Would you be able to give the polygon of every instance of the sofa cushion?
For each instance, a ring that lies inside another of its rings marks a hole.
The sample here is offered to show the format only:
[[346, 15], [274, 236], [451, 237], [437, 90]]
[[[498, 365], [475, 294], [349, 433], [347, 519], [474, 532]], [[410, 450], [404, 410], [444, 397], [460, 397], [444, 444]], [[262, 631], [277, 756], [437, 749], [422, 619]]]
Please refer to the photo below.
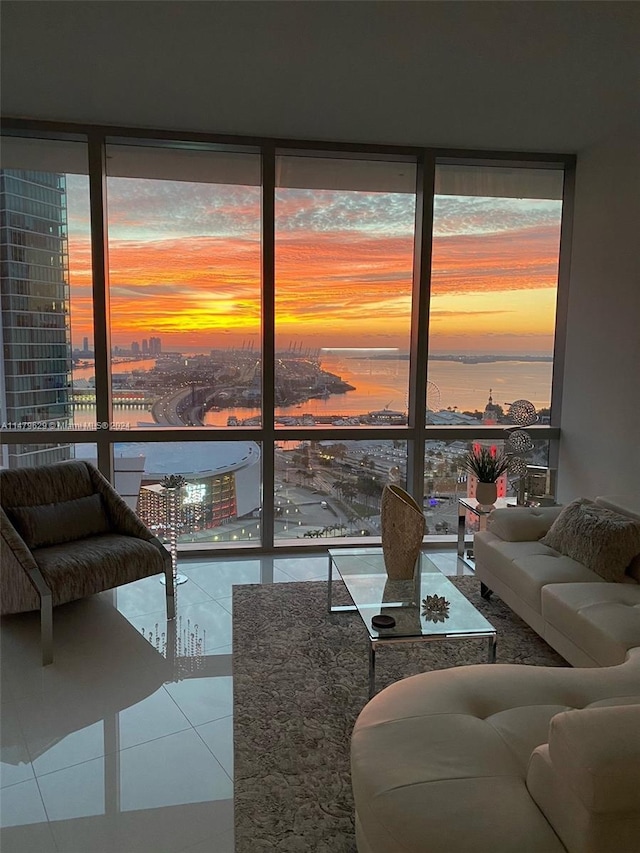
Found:
[[569, 787], [550, 757], [548, 743], [536, 748], [532, 753], [527, 776], [527, 786], [531, 796], [547, 819], [562, 842], [567, 853], [635, 853], [638, 849], [637, 841], [640, 830], [640, 815], [636, 812], [617, 814], [598, 814], [587, 809], [573, 789]]
[[[406, 678], [383, 690], [366, 705], [355, 724], [351, 743], [352, 776], [360, 848], [368, 853], [403, 853], [427, 850], [431, 853], [515, 851], [519, 853], [566, 851], [550, 825], [529, 795], [525, 782], [530, 753], [547, 740], [550, 719], [569, 708], [607, 701], [637, 701], [640, 651], [619, 667], [589, 670], [561, 668], [491, 664], [451, 668]], [[610, 848], [627, 852], [634, 848]]]
[[[547, 736], [549, 717], [567, 706], [519, 708], [512, 718], [495, 689], [483, 692], [483, 680], [475, 666], [428, 674], [439, 677], [423, 681], [421, 676], [405, 679], [382, 692], [364, 709], [352, 736], [352, 780], [358, 817], [371, 851], [418, 851], [517, 850], [521, 853], [537, 853], [541, 850], [559, 852], [564, 850], [530, 797], [524, 783], [527, 757], [539, 739]], [[493, 664], [478, 669], [490, 669], [489, 680], [498, 670]], [[515, 752], [510, 741], [515, 741], [523, 747]], [[463, 669], [473, 683], [466, 684]], [[486, 715], [489, 710], [497, 710], [497, 716]], [[510, 731], [510, 738], [503, 737], [503, 731]], [[382, 700], [389, 693], [389, 702]]]
[[640, 722], [640, 705], [629, 704], [618, 707], [601, 707], [567, 711], [556, 715], [550, 722], [549, 742], [536, 748], [532, 754], [527, 775], [527, 785], [531, 794], [570, 853], [610, 853], [614, 851], [637, 851], [640, 826], [640, 740], [637, 733]]
[[[495, 853], [567, 853], [550, 825], [529, 794], [521, 777], [487, 775], [478, 776], [464, 775], [458, 778], [387, 788], [375, 798], [359, 787], [364, 783], [360, 778], [353, 781], [359, 826], [358, 850], [375, 853]], [[374, 775], [384, 775], [384, 769], [378, 764], [371, 770]], [[326, 845], [325, 850], [336, 849]]]
[[495, 509], [490, 515], [487, 524], [487, 529], [505, 541], [515, 542], [536, 541], [546, 534], [561, 511], [561, 507], [516, 507]]
[[582, 498], [566, 505], [547, 533], [540, 541], [555, 550], [583, 564], [608, 581], [621, 582], [629, 565], [636, 555], [640, 554], [640, 522], [601, 506], [590, 500]]
[[100, 494], [87, 496], [52, 504], [12, 507], [5, 510], [27, 546], [32, 550], [64, 543], [109, 532], [110, 526]]
[[629, 811], [640, 811], [640, 742], [638, 735], [640, 728], [640, 705], [629, 704], [624, 706], [591, 708], [567, 711], [556, 715], [551, 721], [549, 732], [549, 751], [551, 760], [564, 780], [575, 792], [588, 810], [599, 814]]
[[537, 612], [541, 613], [541, 591], [547, 584], [582, 583], [589, 583], [599, 587], [604, 585], [604, 580], [575, 560], [552, 551], [548, 551], [544, 546], [538, 543], [541, 553], [535, 554], [529, 553], [513, 561], [507, 574], [503, 573], [502, 580], [525, 602]]
[[537, 541], [526, 541], [520, 542], [506, 541], [494, 535], [492, 531], [479, 531], [474, 538], [474, 551], [477, 557], [480, 552], [486, 555], [494, 570], [494, 558], [499, 561], [506, 571], [509, 571], [512, 563], [525, 557], [543, 555], [557, 557], [558, 553]]
[[43, 465], [30, 468], [4, 469], [0, 471], [0, 500], [5, 511], [8, 507], [18, 507], [32, 504], [35, 496], [43, 504], [62, 502], [93, 494], [96, 490], [91, 481], [89, 464], [81, 460], [71, 460], [51, 465]]
[[624, 662], [629, 649], [640, 646], [640, 586], [636, 584], [585, 583], [555, 584], [551, 583], [542, 589], [542, 613], [545, 624], [551, 626], [568, 638], [590, 658], [601, 666], [610, 666]]
[[133, 537], [116, 534], [106, 534], [35, 550], [33, 556], [46, 582], [53, 591], [53, 606], [64, 603], [165, 571], [170, 561], [169, 553], [148, 542]]

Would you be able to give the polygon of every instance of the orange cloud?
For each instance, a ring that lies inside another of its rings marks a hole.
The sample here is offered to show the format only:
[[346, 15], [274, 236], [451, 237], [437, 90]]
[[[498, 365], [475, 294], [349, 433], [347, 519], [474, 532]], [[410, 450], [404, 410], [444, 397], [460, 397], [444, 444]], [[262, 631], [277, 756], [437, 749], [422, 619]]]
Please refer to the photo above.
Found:
[[[221, 333], [230, 331], [240, 337], [259, 335], [261, 312], [261, 249], [257, 235], [227, 237], [197, 236], [148, 241], [136, 240], [111, 240], [109, 249], [111, 320], [112, 340], [123, 345], [153, 334], [166, 336], [165, 346], [213, 346]], [[276, 330], [278, 337], [296, 337], [330, 345], [385, 342], [406, 348], [409, 341], [414, 241], [407, 236], [355, 230], [278, 232], [276, 240]], [[544, 336], [553, 334], [559, 228], [541, 226], [496, 234], [450, 235], [434, 237], [431, 325], [432, 336], [457, 334], [478, 338], [500, 329], [507, 333]], [[88, 239], [70, 239], [70, 276], [73, 297], [71, 314], [75, 341], [85, 334], [92, 336], [91, 297], [91, 257]], [[545, 295], [536, 301], [537, 291]]]

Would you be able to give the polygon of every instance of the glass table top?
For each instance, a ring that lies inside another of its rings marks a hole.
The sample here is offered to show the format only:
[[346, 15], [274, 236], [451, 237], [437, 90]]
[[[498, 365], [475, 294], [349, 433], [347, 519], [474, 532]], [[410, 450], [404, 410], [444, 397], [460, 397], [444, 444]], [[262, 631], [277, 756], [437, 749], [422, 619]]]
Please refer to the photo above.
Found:
[[[420, 557], [421, 567], [419, 582], [388, 580], [381, 548], [362, 548], [358, 549], [329, 549], [329, 555], [332, 566], [338, 571], [372, 639], [408, 637], [436, 637], [487, 636], [495, 634], [495, 629], [476, 609], [470, 602], [423, 552]], [[449, 606], [443, 610], [426, 610], [422, 603], [424, 598], [435, 595], [444, 597]], [[397, 621], [393, 628], [377, 629], [372, 626], [371, 618], [379, 614], [391, 616]]]
[[459, 497], [459, 502], [460, 506], [478, 515], [489, 515], [495, 509], [500, 509], [512, 506], [516, 506], [517, 502], [516, 498], [497, 498], [494, 504], [489, 506], [479, 504], [475, 498], [465, 497]]

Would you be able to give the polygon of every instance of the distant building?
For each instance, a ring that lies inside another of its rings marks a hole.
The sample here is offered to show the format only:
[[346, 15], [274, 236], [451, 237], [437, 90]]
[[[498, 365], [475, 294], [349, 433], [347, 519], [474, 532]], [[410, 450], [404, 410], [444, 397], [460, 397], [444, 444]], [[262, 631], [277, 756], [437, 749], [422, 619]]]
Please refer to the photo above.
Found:
[[162, 481], [168, 474], [181, 474], [187, 482], [182, 494], [182, 533], [189, 533], [217, 527], [235, 519], [249, 515], [260, 506], [260, 448], [255, 442], [238, 442], [208, 443], [204, 450], [199, 442], [144, 443], [118, 444], [115, 449], [115, 467], [119, 467], [119, 458], [144, 458], [144, 470], [141, 479], [137, 511], [144, 523], [161, 534], [165, 533], [166, 512]]
[[141, 354], [140, 353], [140, 344], [136, 341], [135, 341], [131, 343], [131, 353], [135, 355]]
[[368, 421], [372, 424], [378, 425], [379, 424], [405, 424], [407, 421], [407, 417], [406, 413], [392, 410], [386, 408], [381, 410], [372, 411], [368, 413]]
[[499, 407], [493, 403], [492, 392], [490, 388], [488, 401], [485, 407], [482, 419], [482, 423], [486, 425], [493, 425], [498, 423]]
[[[499, 407], [493, 403], [492, 393], [492, 389], [490, 389], [487, 403], [482, 418], [482, 423], [486, 425], [494, 425], [498, 423], [498, 418], [500, 411]], [[493, 456], [494, 454], [504, 452], [504, 441], [474, 441], [474, 447], [484, 447], [490, 450]], [[497, 490], [497, 497], [506, 497], [509, 489], [508, 476], [506, 471], [499, 478], [496, 482]], [[478, 479], [470, 472], [467, 477], [467, 496], [475, 499]]]
[[161, 343], [161, 339], [158, 337], [150, 337], [149, 342], [149, 353], [152, 355], [159, 355], [162, 350]]
[[436, 412], [432, 411], [428, 411], [428, 423], [432, 425], [462, 426], [469, 425], [477, 425], [478, 421], [474, 416], [451, 410], [441, 410]]
[[[28, 424], [66, 427], [72, 425], [71, 377], [72, 359], [69, 312], [68, 260], [65, 175], [27, 170], [0, 170], [0, 289], [2, 300], [2, 319], [0, 323], [0, 343], [3, 353], [0, 375], [0, 420], [8, 425]], [[27, 444], [3, 445], [0, 460], [4, 467], [26, 467], [66, 460], [72, 457], [72, 446], [37, 444], [32, 432]]]

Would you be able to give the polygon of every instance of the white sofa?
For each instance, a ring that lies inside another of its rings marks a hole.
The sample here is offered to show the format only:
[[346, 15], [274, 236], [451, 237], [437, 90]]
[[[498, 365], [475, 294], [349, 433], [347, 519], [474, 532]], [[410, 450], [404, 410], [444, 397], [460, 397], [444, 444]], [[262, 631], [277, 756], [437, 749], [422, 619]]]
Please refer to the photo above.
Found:
[[[488, 531], [475, 535], [476, 573], [487, 588], [494, 591], [578, 669], [508, 665], [484, 665], [453, 668], [407, 678], [383, 690], [366, 705], [355, 724], [351, 747], [351, 772], [356, 811], [356, 840], [360, 853], [640, 853], [640, 575], [634, 577], [640, 566], [630, 566], [625, 582], [613, 583], [539, 542], [561, 510], [512, 508], [493, 513]], [[599, 498], [601, 505], [640, 519], [638, 502], [627, 498]]]
[[351, 767], [356, 813], [356, 834], [358, 853], [611, 853], [637, 853], [640, 848], [640, 649], [632, 650], [626, 662], [616, 667], [579, 669], [488, 664], [430, 672], [404, 679], [382, 691], [364, 707], [352, 734]]
[[[632, 560], [622, 583], [608, 582], [581, 563], [561, 554], [539, 541], [548, 531], [561, 509], [513, 507], [494, 511], [489, 518], [487, 530], [476, 534], [474, 544], [477, 577], [486, 589], [494, 592], [573, 666], [610, 666], [623, 662], [629, 649], [640, 646], [640, 559]], [[597, 504], [640, 521], [640, 498], [631, 496], [596, 497]]]

